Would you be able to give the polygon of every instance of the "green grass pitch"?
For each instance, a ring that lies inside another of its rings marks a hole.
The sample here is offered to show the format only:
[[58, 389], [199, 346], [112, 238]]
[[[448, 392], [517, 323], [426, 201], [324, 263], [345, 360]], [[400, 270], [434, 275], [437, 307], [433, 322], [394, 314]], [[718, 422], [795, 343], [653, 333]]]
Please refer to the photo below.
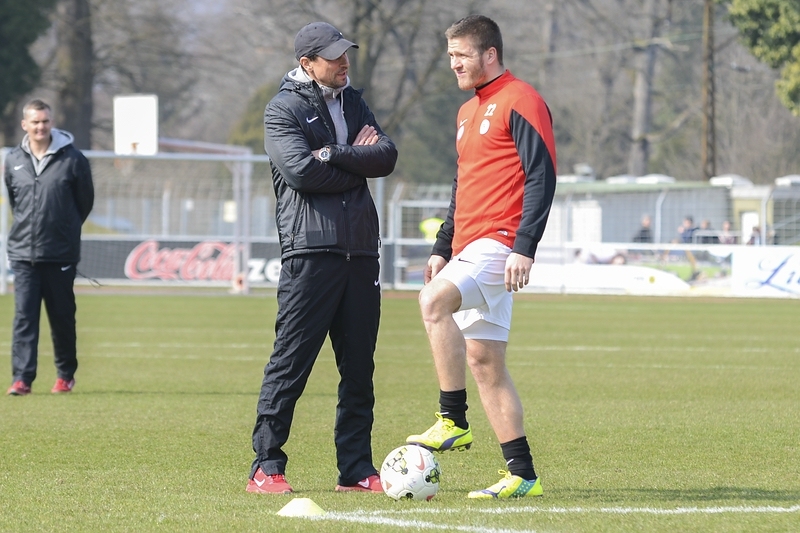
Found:
[[[526, 426], [545, 497], [508, 501], [469, 501], [465, 493], [494, 483], [504, 463], [471, 381], [468, 413], [477, 440], [470, 451], [438, 455], [443, 472], [441, 490], [432, 502], [395, 502], [382, 495], [333, 493], [336, 477], [332, 433], [338, 377], [329, 346], [324, 347], [298, 409], [287, 451], [290, 457], [287, 474], [296, 495], [255, 495], [244, 492], [252, 456], [250, 438], [263, 368], [271, 351], [276, 304], [273, 293], [241, 298], [218, 294], [122, 294], [111, 289], [82, 288], [78, 295], [79, 370], [72, 395], [50, 395], [54, 374], [49, 331], [43, 329], [38, 377], [31, 396], [0, 399], [0, 531], [120, 531], [340, 532], [464, 531], [473, 533], [640, 531], [800, 531], [800, 342], [798, 301], [527, 295], [517, 297], [507, 362], [525, 405]], [[414, 293], [386, 293], [383, 303], [375, 382], [377, 401], [373, 442], [376, 467], [389, 451], [432, 423], [439, 392]], [[10, 383], [10, 336], [14, 297], [0, 296], [0, 363]], [[310, 498], [329, 513], [317, 519], [277, 517], [276, 512], [294, 497]]]

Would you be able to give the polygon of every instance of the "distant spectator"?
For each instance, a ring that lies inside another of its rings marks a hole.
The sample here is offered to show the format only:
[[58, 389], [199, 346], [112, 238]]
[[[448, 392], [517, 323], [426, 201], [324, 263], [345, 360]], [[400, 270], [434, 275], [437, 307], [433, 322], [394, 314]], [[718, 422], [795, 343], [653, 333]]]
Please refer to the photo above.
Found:
[[639, 243], [653, 243], [653, 238], [651, 228], [651, 219], [649, 215], [643, 215], [641, 222], [641, 226], [639, 230], [632, 239], [632, 242]]
[[722, 223], [722, 228], [719, 234], [719, 238], [718, 239], [720, 244], [734, 244], [738, 241], [736, 237], [731, 231], [731, 225], [730, 221], [726, 220]]
[[679, 226], [677, 231], [679, 235], [680, 242], [690, 244], [693, 242], [693, 237], [695, 232], [700, 228], [695, 227], [692, 216], [686, 216], [681, 226]]
[[627, 259], [624, 251], [617, 250], [613, 248], [601, 245], [597, 245], [591, 247], [576, 250], [575, 255], [576, 262], [591, 264], [610, 264], [619, 265], [626, 264]]
[[703, 244], [719, 244], [719, 239], [718, 235], [714, 232], [708, 219], [704, 219], [701, 223], [699, 230], [699, 242]]
[[434, 216], [425, 219], [419, 224], [419, 228], [427, 242], [431, 243], [435, 243], [438, 232], [444, 222], [444, 220], [438, 216]]
[[[687, 215], [684, 219], [682, 225], [677, 228], [678, 238], [673, 242], [677, 243], [692, 244], [694, 235], [699, 229], [694, 224], [692, 217]], [[688, 281], [691, 282], [697, 279], [700, 273], [697, 267], [697, 261], [692, 251], [687, 249], [684, 252], [691, 268], [691, 274]]]
[[746, 244], [749, 245], [761, 245], [761, 234], [759, 226], [753, 226], [751, 235], [749, 239]]

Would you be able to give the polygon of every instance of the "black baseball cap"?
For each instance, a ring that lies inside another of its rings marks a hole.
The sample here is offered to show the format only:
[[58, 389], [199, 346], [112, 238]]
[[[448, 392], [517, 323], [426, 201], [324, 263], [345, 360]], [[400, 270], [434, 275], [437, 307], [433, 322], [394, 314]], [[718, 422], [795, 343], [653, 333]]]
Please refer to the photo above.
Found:
[[328, 60], [334, 60], [339, 58], [351, 47], [358, 48], [358, 45], [345, 39], [340, 31], [330, 24], [323, 22], [313, 22], [303, 27], [297, 34], [295, 38], [295, 47], [296, 57], [298, 60], [302, 57], [319, 56]]

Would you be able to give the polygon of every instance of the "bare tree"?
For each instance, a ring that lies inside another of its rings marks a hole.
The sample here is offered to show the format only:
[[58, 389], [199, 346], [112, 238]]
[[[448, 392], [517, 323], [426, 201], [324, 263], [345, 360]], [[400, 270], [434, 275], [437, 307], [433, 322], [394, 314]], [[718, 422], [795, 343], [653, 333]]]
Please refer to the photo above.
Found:
[[105, 113], [94, 124], [109, 139], [111, 123], [109, 112], [112, 108], [111, 101], [114, 95], [130, 93], [153, 93], [159, 96], [159, 129], [168, 136], [181, 128], [182, 123], [198, 111], [197, 95], [192, 92], [197, 79], [195, 63], [198, 59], [190, 53], [187, 42], [192, 36], [192, 25], [177, 16], [190, 4], [183, 0], [92, 0], [94, 4], [94, 15], [97, 21], [95, 35], [96, 45], [95, 64], [97, 84]]
[[245, 3], [242, 8], [254, 19], [264, 21], [265, 26], [275, 31], [287, 56], [294, 60], [292, 46], [294, 35], [304, 24], [317, 20], [330, 22], [342, 31], [348, 38], [359, 44], [359, 49], [351, 51], [351, 83], [356, 87], [363, 88], [365, 97], [388, 134], [395, 134], [413, 107], [434, 88], [430, 82], [435, 71], [447, 67], [443, 32], [453, 22], [471, 12], [477, 3], [473, 0], [458, 0], [444, 4], [430, 0], [337, 0], [333, 1], [307, 0], [268, 0], [264, 2]]
[[35, 44], [34, 51], [43, 72], [40, 90], [50, 94], [56, 101], [56, 123], [73, 133], [79, 148], [95, 147], [107, 149], [112, 147], [112, 98], [117, 94], [147, 92], [159, 94], [160, 125], [169, 131], [175, 123], [179, 125], [197, 109], [196, 99], [191, 90], [196, 79], [193, 63], [195, 58], [189, 54], [187, 41], [191, 36], [190, 26], [178, 17], [188, 0], [59, 0], [52, 30]]
[[[73, 111], [73, 117], [91, 118], [94, 148], [111, 148], [111, 98], [120, 93], [149, 92], [159, 94], [162, 135], [223, 143], [257, 92], [264, 106], [271, 93], [258, 90], [277, 81], [295, 65], [293, 39], [300, 26], [315, 20], [330, 21], [361, 46], [350, 53], [352, 85], [363, 89], [379, 120], [401, 146], [400, 157], [414, 159], [414, 165], [399, 164], [396, 177], [437, 180], [455, 171], [452, 115], [470, 94], [458, 90], [448, 67], [443, 31], [454, 21], [470, 13], [484, 13], [499, 22], [505, 41], [505, 64], [515, 75], [536, 85], [552, 109], [560, 170], [567, 173], [573, 164], [589, 163], [601, 177], [622, 173], [662, 172], [680, 179], [699, 179], [701, 126], [699, 111], [702, 66], [701, 27], [703, 1], [639, 0], [459, 0], [226, 0], [60, 0], [60, 7], [90, 5], [90, 40], [83, 39], [83, 48], [65, 46], [61, 39], [72, 30], [58, 17], [51, 30], [31, 48], [31, 55], [42, 68], [42, 83], [34, 92], [56, 101], [79, 102], [88, 95], [94, 100], [91, 112]], [[799, 161], [800, 125], [779, 103], [772, 88], [780, 73], [758, 63], [736, 39], [737, 33], [724, 15], [725, 4], [717, 7], [716, 110], [718, 172], [743, 174], [758, 182], [769, 183], [779, 173], [795, 173]], [[71, 57], [84, 57], [89, 44], [93, 54], [90, 84], [86, 70], [64, 69]], [[82, 128], [60, 121], [77, 132]]]
[[89, 0], [60, 0], [57, 6], [56, 30], [58, 43], [56, 54], [56, 65], [58, 84], [58, 99], [55, 122], [75, 136], [74, 146], [81, 149], [91, 149], [92, 136], [94, 63], [91, 18]]
[[644, 29], [644, 33], [640, 37], [642, 42], [635, 48], [636, 56], [634, 61], [633, 108], [631, 135], [632, 140], [628, 164], [628, 173], [635, 176], [647, 174], [650, 151], [648, 135], [651, 129], [653, 80], [656, 62], [657, 46], [657, 41], [663, 19], [660, 13], [660, 0], [643, 0], [641, 14], [643, 19], [641, 25]]
[[558, 4], [554, 2], [548, 2], [544, 5], [541, 28], [541, 43], [543, 56], [538, 79], [540, 91], [547, 86], [547, 78], [548, 72], [552, 67], [553, 62], [552, 55], [555, 50], [555, 39], [557, 32], [557, 18], [556, 14]]
[[30, 46], [49, 26], [49, 13], [55, 3], [54, 0], [28, 0], [24, 2], [0, 2], [0, 60], [0, 133], [4, 142], [0, 146], [13, 144], [15, 135], [19, 130], [18, 99], [39, 83], [41, 72], [40, 66], [30, 56]]

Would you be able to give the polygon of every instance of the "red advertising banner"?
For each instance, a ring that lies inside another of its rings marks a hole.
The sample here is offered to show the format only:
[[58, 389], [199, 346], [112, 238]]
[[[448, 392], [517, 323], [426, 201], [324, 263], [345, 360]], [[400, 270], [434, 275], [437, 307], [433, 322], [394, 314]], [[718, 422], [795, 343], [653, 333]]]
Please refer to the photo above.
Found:
[[190, 248], [176, 248], [159, 247], [159, 242], [154, 240], [143, 241], [131, 251], [125, 262], [124, 272], [126, 277], [132, 280], [147, 280], [151, 279], [191, 281], [225, 281], [231, 279], [234, 269], [235, 245], [217, 241], [203, 241]]

